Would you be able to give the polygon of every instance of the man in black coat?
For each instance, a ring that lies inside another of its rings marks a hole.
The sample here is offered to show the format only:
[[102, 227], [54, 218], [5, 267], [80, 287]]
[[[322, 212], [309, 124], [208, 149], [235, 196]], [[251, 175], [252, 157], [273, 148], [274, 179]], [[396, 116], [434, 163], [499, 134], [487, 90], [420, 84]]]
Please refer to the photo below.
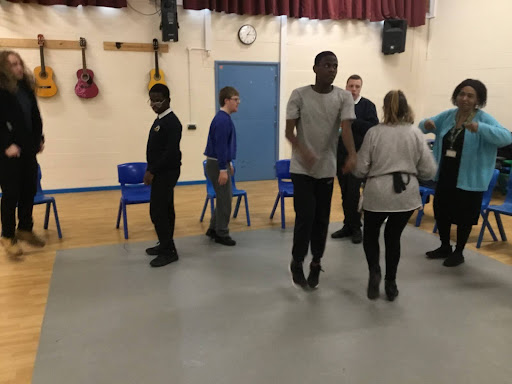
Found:
[[153, 267], [161, 267], [178, 260], [178, 255], [173, 239], [175, 223], [174, 190], [180, 174], [181, 160], [180, 142], [182, 134], [182, 126], [179, 120], [170, 107], [170, 92], [168, 87], [162, 84], [154, 84], [149, 93], [151, 107], [158, 116], [151, 127], [147, 145], [147, 170], [144, 177], [144, 184], [152, 186], [150, 200], [150, 215], [158, 237], [159, 242], [157, 246], [147, 249], [146, 253], [151, 256], [157, 256], [149, 263]]
[[[361, 221], [361, 215], [358, 211], [358, 205], [360, 197], [360, 189], [363, 180], [357, 178], [350, 173], [343, 174], [342, 169], [347, 157], [348, 153], [340, 137], [338, 144], [338, 152], [337, 156], [338, 164], [338, 168], [337, 175], [342, 194], [342, 205], [344, 213], [344, 224], [343, 228], [333, 233], [331, 237], [335, 239], [346, 237], [351, 237], [353, 243], [357, 244], [362, 242]], [[356, 119], [352, 123], [352, 130], [356, 151], [358, 151], [363, 143], [364, 137], [370, 128], [378, 124], [378, 119], [375, 105], [369, 100], [360, 95], [363, 81], [359, 75], [354, 74], [348, 78], [346, 85], [346, 90], [350, 92], [354, 98]]]
[[[2, 227], [2, 236], [0, 241], [7, 253], [12, 256], [18, 256], [22, 254], [22, 250], [17, 243], [18, 240], [24, 241], [33, 246], [40, 247], [45, 246], [45, 241], [33, 233], [33, 200], [37, 190], [38, 166], [36, 155], [44, 149], [44, 137], [42, 133], [42, 122], [34, 92], [34, 83], [31, 74], [27, 71], [21, 58], [16, 52], [10, 51], [0, 52], [0, 71], [4, 77], [0, 103], [1, 107], [0, 140], [0, 185], [2, 189], [1, 215]], [[16, 232], [16, 207], [18, 211], [18, 227]]]

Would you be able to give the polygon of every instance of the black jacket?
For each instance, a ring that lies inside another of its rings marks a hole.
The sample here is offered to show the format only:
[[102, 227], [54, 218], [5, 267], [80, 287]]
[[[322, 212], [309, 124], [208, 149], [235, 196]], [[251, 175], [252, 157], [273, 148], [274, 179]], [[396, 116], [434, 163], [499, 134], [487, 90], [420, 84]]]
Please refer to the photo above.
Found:
[[[39, 149], [41, 142], [44, 138], [42, 132], [42, 121], [36, 99], [34, 94], [31, 89], [29, 92], [32, 108], [31, 113], [32, 127], [31, 131], [26, 125], [22, 108], [15, 94], [0, 88], [0, 159], [6, 159], [5, 150], [12, 144], [17, 144], [21, 149], [22, 156], [35, 156]], [[26, 87], [23, 83], [21, 86]]]
[[[352, 121], [352, 130], [356, 152], [359, 150], [363, 142], [365, 136], [369, 129], [379, 123], [375, 105], [369, 100], [363, 97], [360, 100], [355, 106], [356, 119]], [[344, 145], [341, 136], [338, 143], [338, 153], [337, 157], [338, 161], [338, 168], [342, 167], [348, 154], [348, 152]]]
[[172, 111], [161, 119], [157, 118], [153, 124], [150, 131], [147, 146], [147, 170], [153, 174], [159, 174], [175, 170], [179, 170], [181, 165], [181, 158], [180, 143], [182, 132], [182, 126], [176, 115]]

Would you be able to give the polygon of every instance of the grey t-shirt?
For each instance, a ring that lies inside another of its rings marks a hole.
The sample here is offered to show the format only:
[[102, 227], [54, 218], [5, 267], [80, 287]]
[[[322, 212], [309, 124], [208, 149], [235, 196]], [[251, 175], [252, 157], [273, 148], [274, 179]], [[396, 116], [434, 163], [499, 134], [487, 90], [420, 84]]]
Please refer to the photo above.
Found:
[[319, 160], [309, 169], [304, 164], [299, 153], [293, 148], [290, 169], [290, 173], [304, 174], [318, 179], [322, 178], [335, 177], [336, 173], [336, 160], [339, 132], [342, 120], [355, 120], [354, 102], [351, 93], [340, 88], [334, 86], [331, 92], [325, 94], [314, 91], [311, 85], [294, 89], [289, 99], [287, 107], [286, 120], [298, 120], [296, 128], [298, 141], [315, 153]]

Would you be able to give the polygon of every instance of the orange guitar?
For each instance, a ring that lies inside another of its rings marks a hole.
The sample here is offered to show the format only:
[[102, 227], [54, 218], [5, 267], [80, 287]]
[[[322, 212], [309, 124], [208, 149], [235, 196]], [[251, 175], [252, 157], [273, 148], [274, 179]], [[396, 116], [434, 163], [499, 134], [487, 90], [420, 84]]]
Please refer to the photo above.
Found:
[[153, 39], [153, 45], [155, 56], [155, 69], [150, 70], [150, 81], [148, 85], [148, 89], [151, 90], [151, 89], [154, 85], [158, 83], [166, 85], [164, 73], [159, 69], [158, 60], [158, 58], [159, 44], [157, 39]]
[[42, 97], [50, 97], [54, 96], [57, 92], [57, 87], [53, 79], [53, 71], [51, 67], [45, 66], [44, 59], [44, 37], [41, 33], [38, 36], [38, 43], [40, 50], [41, 67], [40, 65], [34, 69], [34, 73], [36, 82], [36, 87], [35, 92], [37, 96]]

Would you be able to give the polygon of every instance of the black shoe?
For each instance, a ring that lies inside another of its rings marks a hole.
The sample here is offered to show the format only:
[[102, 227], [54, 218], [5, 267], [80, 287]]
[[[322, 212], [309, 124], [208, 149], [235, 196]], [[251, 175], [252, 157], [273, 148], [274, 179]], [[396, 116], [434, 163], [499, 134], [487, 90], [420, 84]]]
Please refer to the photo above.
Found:
[[353, 231], [351, 241], [352, 239], [352, 243], [356, 244], [360, 244], [362, 241], [362, 231], [359, 229]]
[[307, 279], [307, 283], [310, 288], [313, 289], [317, 288], [319, 284], [319, 277], [320, 271], [323, 271], [320, 264], [316, 264], [310, 263], [310, 271], [309, 275]]
[[220, 236], [216, 236], [215, 238], [215, 242], [220, 244], [228, 246], [232, 246], [236, 245], [236, 241], [234, 240], [229, 236], [222, 237]]
[[293, 258], [289, 265], [289, 270], [292, 276], [292, 281], [295, 287], [305, 288], [308, 286], [308, 282], [306, 280], [303, 270], [303, 263], [301, 262], [296, 262]]
[[369, 278], [367, 292], [367, 296], [370, 300], [374, 300], [378, 298], [380, 295], [380, 291], [381, 273], [379, 272], [370, 272], [370, 276]]
[[398, 296], [399, 292], [395, 280], [385, 280], [385, 290], [387, 297], [389, 301], [394, 301], [397, 296]]
[[455, 251], [443, 262], [443, 266], [450, 267], [454, 267], [459, 265], [465, 262], [464, 255], [463, 257], [462, 252], [459, 252]]
[[179, 259], [177, 252], [173, 251], [167, 251], [167, 252], [159, 254], [157, 257], [150, 262], [151, 267], [161, 267], [176, 261]]
[[444, 247], [442, 246], [435, 250], [426, 252], [426, 255], [428, 259], [438, 259], [445, 258], [449, 257], [452, 253], [452, 249], [451, 244], [450, 246]]
[[205, 234], [207, 236], [211, 238], [211, 239], [215, 239], [216, 237], [216, 231], [214, 229], [210, 228], [209, 228]]
[[160, 245], [159, 242], [156, 246], [148, 248], [145, 251], [147, 255], [152, 256], [157, 256], [160, 250]]
[[343, 228], [331, 234], [331, 238], [336, 239], [352, 236], [352, 231], [350, 227], [344, 226]]

